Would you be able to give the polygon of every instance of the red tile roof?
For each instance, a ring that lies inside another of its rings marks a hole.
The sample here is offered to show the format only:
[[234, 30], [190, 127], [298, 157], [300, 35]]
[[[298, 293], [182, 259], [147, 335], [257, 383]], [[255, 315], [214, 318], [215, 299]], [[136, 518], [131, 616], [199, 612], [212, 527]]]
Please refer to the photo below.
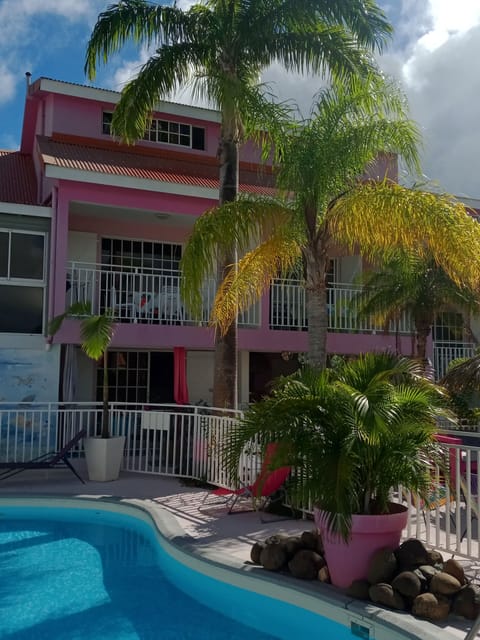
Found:
[[[58, 135], [51, 138], [39, 136], [37, 139], [44, 163], [58, 167], [163, 182], [174, 183], [204, 188], [219, 189], [218, 164], [211, 158], [204, 159], [199, 156], [177, 152], [168, 153], [141, 148], [127, 147], [109, 142], [82, 139], [74, 140]], [[269, 171], [263, 172], [256, 167], [242, 163], [240, 170], [240, 191], [265, 195], [274, 193], [272, 178]]]
[[8, 151], [0, 150], [0, 202], [34, 205], [38, 204], [37, 198], [36, 177], [33, 162], [31, 157], [16, 151]]

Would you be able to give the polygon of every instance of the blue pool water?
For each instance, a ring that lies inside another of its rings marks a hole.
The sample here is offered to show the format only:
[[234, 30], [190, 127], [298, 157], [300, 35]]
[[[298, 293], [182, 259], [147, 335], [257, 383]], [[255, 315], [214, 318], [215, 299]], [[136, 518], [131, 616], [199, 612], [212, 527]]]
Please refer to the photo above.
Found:
[[346, 628], [302, 609], [218, 581], [197, 572], [173, 559], [158, 543], [151, 526], [137, 518], [105, 511], [9, 507], [0, 509], [0, 640], [244, 640], [270, 640], [274, 638], [320, 638], [341, 640], [353, 638]]

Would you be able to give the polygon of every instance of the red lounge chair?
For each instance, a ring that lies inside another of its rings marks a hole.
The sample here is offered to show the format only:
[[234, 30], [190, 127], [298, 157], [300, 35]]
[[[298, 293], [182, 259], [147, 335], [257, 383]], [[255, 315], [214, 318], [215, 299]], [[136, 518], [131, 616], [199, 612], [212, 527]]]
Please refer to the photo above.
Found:
[[70, 452], [86, 434], [86, 430], [84, 429], [79, 432], [57, 452], [50, 452], [42, 455], [29, 461], [20, 462], [16, 461], [10, 462], [0, 462], [0, 476], [0, 480], [7, 478], [27, 470], [42, 469], [46, 470], [55, 469], [62, 469], [66, 468], [70, 469], [79, 480], [84, 484], [84, 481], [73, 466], [68, 458]]
[[204, 500], [204, 504], [209, 497], [217, 497], [225, 499], [225, 503], [228, 507], [228, 513], [232, 514], [233, 510], [239, 499], [243, 498], [252, 501], [252, 510], [258, 510], [257, 501], [261, 501], [261, 510], [264, 510], [269, 503], [276, 501], [285, 497], [285, 490], [283, 486], [291, 471], [291, 466], [285, 466], [272, 470], [270, 468], [271, 462], [276, 449], [278, 445], [272, 443], [267, 445], [264, 460], [260, 471], [254, 483], [250, 485], [245, 485], [237, 489], [218, 488], [208, 493]]

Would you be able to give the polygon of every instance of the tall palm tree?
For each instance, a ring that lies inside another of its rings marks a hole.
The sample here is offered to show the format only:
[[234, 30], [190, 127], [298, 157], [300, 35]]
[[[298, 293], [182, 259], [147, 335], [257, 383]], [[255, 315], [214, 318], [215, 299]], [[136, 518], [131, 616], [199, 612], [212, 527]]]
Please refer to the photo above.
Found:
[[454, 309], [468, 314], [479, 307], [480, 301], [478, 294], [462, 284], [453, 281], [442, 267], [431, 257], [397, 251], [375, 270], [365, 272], [362, 276], [363, 289], [356, 297], [354, 302], [361, 316], [373, 315], [387, 327], [394, 321], [398, 321], [404, 313], [411, 318], [415, 329], [415, 356], [422, 361], [426, 361], [427, 341], [432, 329], [437, 312], [446, 309]]
[[[234, 201], [238, 193], [239, 144], [246, 137], [260, 138], [259, 132], [266, 129], [266, 121], [271, 126], [278, 108], [265, 97], [264, 89], [259, 83], [261, 72], [272, 63], [279, 62], [287, 71], [322, 73], [329, 71], [337, 78], [372, 70], [372, 63], [368, 51], [381, 50], [392, 28], [374, 0], [206, 0], [184, 11], [175, 5], [153, 4], [144, 0], [121, 0], [99, 15], [87, 48], [85, 69], [89, 79], [94, 79], [99, 60], [105, 62], [129, 40], [155, 48], [155, 52], [143, 66], [135, 79], [126, 84], [112, 119], [113, 132], [129, 142], [141, 139], [157, 102], [177, 89], [192, 84], [194, 96], [206, 99], [221, 112], [221, 129], [219, 142], [220, 204]], [[228, 330], [216, 337], [214, 385], [214, 406], [234, 406], [236, 396], [237, 355], [235, 323], [230, 323]], [[218, 273], [221, 278], [236, 253], [231, 249], [218, 257]]]
[[377, 159], [379, 151], [400, 154], [410, 168], [417, 168], [416, 149], [419, 137], [416, 127], [406, 116], [401, 94], [392, 84], [375, 82], [369, 84], [352, 81], [347, 85], [335, 85], [322, 91], [311, 118], [299, 128], [295, 127], [283, 143], [282, 156], [277, 175], [284, 197], [259, 199], [242, 198], [209, 211], [197, 220], [183, 256], [184, 297], [193, 307], [198, 306], [198, 293], [202, 280], [211, 273], [216, 253], [236, 246], [243, 254], [237, 264], [231, 267], [216, 297], [212, 320], [222, 333], [229, 327], [236, 314], [256, 301], [280, 272], [287, 272], [300, 255], [304, 266], [308, 328], [308, 353], [311, 364], [322, 367], [326, 364], [327, 308], [326, 273], [334, 244], [340, 243], [350, 250], [361, 250], [365, 256], [373, 258], [394, 248], [402, 247], [433, 256], [455, 282], [478, 287], [480, 270], [480, 226], [468, 216], [463, 205], [449, 196], [402, 187], [387, 179], [359, 181], [359, 175]]

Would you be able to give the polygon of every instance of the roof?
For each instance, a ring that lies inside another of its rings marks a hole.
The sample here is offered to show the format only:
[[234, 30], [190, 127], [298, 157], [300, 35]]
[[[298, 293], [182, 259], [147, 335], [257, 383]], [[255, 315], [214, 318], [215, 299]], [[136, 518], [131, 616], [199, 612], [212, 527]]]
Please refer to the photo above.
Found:
[[[62, 168], [162, 182], [175, 183], [197, 187], [219, 189], [218, 164], [214, 159], [191, 154], [172, 151], [164, 152], [154, 152], [138, 147], [128, 147], [116, 143], [82, 139], [58, 135], [52, 138], [41, 136], [37, 137], [39, 147], [44, 163]], [[240, 171], [240, 191], [265, 195], [274, 193], [271, 171], [262, 172], [257, 165], [242, 164]]]
[[0, 150], [0, 202], [5, 202], [30, 205], [37, 205], [37, 189], [35, 172], [33, 162], [31, 157], [16, 151], [8, 151]]

